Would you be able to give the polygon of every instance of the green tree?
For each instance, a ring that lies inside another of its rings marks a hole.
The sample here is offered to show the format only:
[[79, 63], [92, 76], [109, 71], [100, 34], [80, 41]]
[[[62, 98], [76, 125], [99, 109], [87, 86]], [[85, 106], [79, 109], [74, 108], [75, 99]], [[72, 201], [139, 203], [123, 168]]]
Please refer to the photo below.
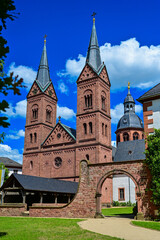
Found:
[[[14, 94], [20, 95], [20, 88], [23, 87], [23, 80], [21, 77], [19, 80], [18, 76], [14, 77], [12, 72], [9, 77], [4, 71], [4, 63], [6, 56], [6, 55], [9, 51], [9, 47], [5, 44], [7, 44], [6, 38], [5, 40], [2, 35], [2, 30], [7, 28], [6, 27], [6, 23], [7, 19], [9, 19], [13, 21], [17, 16], [18, 15], [14, 12], [16, 8], [15, 9], [14, 1], [12, 0], [0, 0], [0, 100], [1, 98], [0, 105], [0, 126], [7, 128], [10, 124], [7, 117], [5, 116], [4, 116], [3, 112], [6, 112], [7, 108], [9, 108], [9, 104], [5, 99], [4, 101], [3, 96], [7, 96], [9, 90], [13, 91]], [[0, 133], [0, 142], [3, 142], [4, 137], [4, 133]]]
[[150, 189], [152, 193], [152, 200], [154, 204], [160, 208], [160, 129], [155, 129], [155, 131], [153, 135], [149, 135], [147, 138], [147, 142], [148, 146], [146, 150], [145, 149], [146, 159], [145, 161], [150, 171], [151, 175]]
[[9, 177], [9, 172], [8, 167], [7, 169], [3, 163], [0, 163], [0, 169], [5, 169], [5, 170], [4, 183]]

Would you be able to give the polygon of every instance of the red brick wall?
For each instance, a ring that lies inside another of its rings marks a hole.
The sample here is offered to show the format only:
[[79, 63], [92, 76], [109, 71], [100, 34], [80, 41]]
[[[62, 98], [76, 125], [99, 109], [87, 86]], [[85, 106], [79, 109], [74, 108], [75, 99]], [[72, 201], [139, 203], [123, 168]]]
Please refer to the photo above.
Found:
[[27, 210], [27, 205], [25, 204], [2, 204], [4, 205], [0, 205], [0, 216], [21, 216], [23, 212]]
[[136, 193], [138, 204], [138, 211], [143, 213], [147, 217], [153, 210], [153, 206], [149, 201], [148, 192], [144, 190], [146, 189], [148, 182], [148, 173], [146, 168], [143, 164], [143, 161], [134, 161], [114, 163], [92, 164], [88, 165], [86, 161], [81, 161], [81, 173], [78, 192], [72, 202], [63, 207], [56, 208], [54, 207], [37, 207], [35, 206], [30, 208], [30, 216], [39, 217], [85, 217], [83, 218], [90, 217], [94, 217], [96, 212], [97, 208], [100, 213], [100, 196], [102, 192], [102, 185], [106, 178], [114, 174], [125, 174], [131, 177], [135, 183], [136, 187]]
[[148, 101], [150, 102], [144, 102], [143, 105], [143, 112], [144, 124], [144, 128], [145, 136], [146, 138], [149, 133], [153, 133], [154, 131], [154, 129], [152, 128], [148, 128], [148, 124], [153, 124], [153, 119], [148, 119], [149, 114], [150, 115], [153, 115], [153, 111], [152, 110], [148, 111], [148, 107], [152, 106], [152, 101]]

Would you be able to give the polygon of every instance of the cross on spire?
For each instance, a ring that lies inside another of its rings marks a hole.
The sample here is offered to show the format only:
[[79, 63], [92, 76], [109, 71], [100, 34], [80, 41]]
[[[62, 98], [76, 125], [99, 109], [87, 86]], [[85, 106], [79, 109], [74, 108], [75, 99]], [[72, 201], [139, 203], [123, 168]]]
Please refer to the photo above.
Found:
[[94, 11], [93, 14], [90, 16], [94, 16], [92, 17], [94, 18], [96, 14]]
[[44, 42], [46, 42], [46, 39], [47, 35], [45, 33], [44, 38]]
[[93, 23], [95, 23], [95, 17], [96, 13], [94, 11], [92, 15], [91, 15], [93, 18]]

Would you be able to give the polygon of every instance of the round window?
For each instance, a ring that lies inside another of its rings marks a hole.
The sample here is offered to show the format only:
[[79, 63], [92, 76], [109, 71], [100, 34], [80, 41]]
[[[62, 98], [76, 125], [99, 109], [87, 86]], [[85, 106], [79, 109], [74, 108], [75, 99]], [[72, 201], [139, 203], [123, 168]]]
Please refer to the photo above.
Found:
[[60, 138], [61, 136], [61, 134], [59, 132], [57, 135], [57, 138]]
[[62, 159], [60, 157], [56, 157], [54, 160], [54, 164], [56, 168], [59, 168], [62, 164]]

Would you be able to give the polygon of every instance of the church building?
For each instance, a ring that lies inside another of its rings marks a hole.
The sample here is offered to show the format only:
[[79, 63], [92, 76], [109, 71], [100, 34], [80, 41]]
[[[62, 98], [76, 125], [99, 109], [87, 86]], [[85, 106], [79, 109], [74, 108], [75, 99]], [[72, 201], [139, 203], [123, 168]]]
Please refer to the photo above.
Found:
[[108, 162], [112, 162], [111, 129], [110, 102], [110, 86], [111, 86], [106, 67], [101, 60], [95, 25], [95, 18], [93, 18], [93, 26], [85, 65], [77, 80], [77, 105], [76, 126], [76, 130], [63, 124], [60, 119], [56, 124], [57, 103], [58, 99], [53, 84], [50, 77], [46, 47], [46, 39], [44, 42], [44, 46], [37, 76], [27, 96], [27, 110], [25, 132], [25, 140], [23, 158], [23, 174], [41, 177], [54, 178], [64, 180], [75, 181], [79, 181], [79, 167], [81, 159], [86, 159], [92, 164]]

